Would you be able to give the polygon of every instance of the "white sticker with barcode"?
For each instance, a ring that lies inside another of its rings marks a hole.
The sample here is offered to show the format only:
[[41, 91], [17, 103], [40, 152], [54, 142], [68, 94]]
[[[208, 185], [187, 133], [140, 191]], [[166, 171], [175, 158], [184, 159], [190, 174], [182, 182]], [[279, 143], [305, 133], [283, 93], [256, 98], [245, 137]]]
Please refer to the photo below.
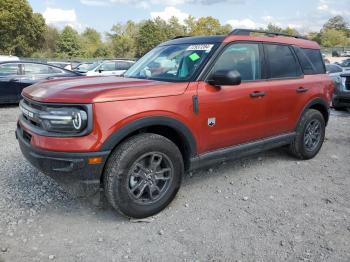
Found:
[[201, 44], [197, 45], [191, 45], [186, 49], [189, 51], [203, 51], [210, 52], [214, 45], [212, 44]]

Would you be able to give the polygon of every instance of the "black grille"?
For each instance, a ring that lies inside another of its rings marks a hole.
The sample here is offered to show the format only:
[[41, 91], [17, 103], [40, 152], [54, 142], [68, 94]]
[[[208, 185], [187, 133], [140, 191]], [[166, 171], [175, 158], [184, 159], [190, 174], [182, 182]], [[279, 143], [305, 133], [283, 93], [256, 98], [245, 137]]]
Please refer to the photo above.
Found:
[[[43, 129], [41, 123], [41, 122], [38, 116], [41, 112], [43, 112], [45, 107], [41, 105], [38, 103], [34, 103], [28, 100], [24, 99], [20, 102], [20, 107], [24, 108], [24, 110], [22, 110], [22, 120], [28, 124], [30, 124], [30, 125], [40, 129]], [[25, 113], [26, 111], [27, 113], [27, 114]]]

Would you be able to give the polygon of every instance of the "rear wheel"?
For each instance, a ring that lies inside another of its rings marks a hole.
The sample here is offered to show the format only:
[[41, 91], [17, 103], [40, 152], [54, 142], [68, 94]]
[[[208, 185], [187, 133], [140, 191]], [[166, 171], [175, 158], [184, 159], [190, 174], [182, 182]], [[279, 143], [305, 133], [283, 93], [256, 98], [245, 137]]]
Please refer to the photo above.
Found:
[[325, 134], [325, 121], [323, 116], [318, 110], [310, 109], [304, 114], [298, 124], [296, 132], [296, 136], [294, 140], [290, 145], [289, 150], [294, 156], [300, 159], [310, 159], [317, 155], [322, 146], [324, 140]]
[[173, 142], [162, 136], [155, 134], [141, 134], [127, 140], [115, 149], [108, 161], [104, 175], [104, 185], [106, 197], [111, 205], [122, 214], [129, 217], [142, 218], [156, 214], [166, 207], [174, 198], [181, 184], [182, 177], [184, 170], [182, 155], [177, 147]]

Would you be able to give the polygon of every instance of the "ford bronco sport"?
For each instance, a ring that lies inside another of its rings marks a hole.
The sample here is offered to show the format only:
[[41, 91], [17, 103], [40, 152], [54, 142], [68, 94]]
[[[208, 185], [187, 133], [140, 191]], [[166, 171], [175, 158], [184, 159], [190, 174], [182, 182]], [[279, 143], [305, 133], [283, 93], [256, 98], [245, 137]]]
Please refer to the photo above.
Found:
[[103, 189], [107, 199], [114, 208], [126, 216], [138, 218], [150, 216], [162, 210], [172, 201], [180, 187], [184, 172], [228, 159], [238, 157], [281, 146], [288, 146], [291, 153], [299, 159], [311, 159], [318, 153], [324, 140], [333, 86], [331, 79], [325, 73], [325, 68], [318, 44], [296, 36], [288, 36], [275, 33], [237, 29], [227, 36], [181, 37], [161, 44], [147, 54], [128, 70], [123, 77], [84, 77], [45, 81], [26, 88], [22, 94], [24, 98], [20, 103], [21, 112], [16, 133], [22, 153], [38, 169], [64, 184], [73, 187], [77, 193], [92, 194]]

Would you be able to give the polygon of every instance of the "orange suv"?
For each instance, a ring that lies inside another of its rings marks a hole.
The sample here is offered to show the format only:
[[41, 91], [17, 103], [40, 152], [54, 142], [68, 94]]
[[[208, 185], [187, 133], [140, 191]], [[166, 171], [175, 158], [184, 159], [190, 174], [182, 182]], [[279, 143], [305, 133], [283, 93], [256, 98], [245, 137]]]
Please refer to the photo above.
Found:
[[121, 213], [130, 217], [140, 218], [153, 215], [165, 208], [173, 199], [180, 187], [184, 172], [226, 160], [281, 146], [288, 146], [291, 153], [299, 159], [311, 159], [318, 153], [324, 140], [333, 88], [332, 80], [325, 74], [325, 68], [318, 44], [300, 37], [260, 31], [237, 29], [225, 36], [180, 37], [159, 45], [144, 56], [121, 77], [80, 77], [51, 80], [33, 85], [23, 90], [23, 99], [20, 103], [21, 112], [16, 133], [22, 153], [38, 169], [62, 183], [79, 194], [93, 194], [103, 189], [110, 204]]

